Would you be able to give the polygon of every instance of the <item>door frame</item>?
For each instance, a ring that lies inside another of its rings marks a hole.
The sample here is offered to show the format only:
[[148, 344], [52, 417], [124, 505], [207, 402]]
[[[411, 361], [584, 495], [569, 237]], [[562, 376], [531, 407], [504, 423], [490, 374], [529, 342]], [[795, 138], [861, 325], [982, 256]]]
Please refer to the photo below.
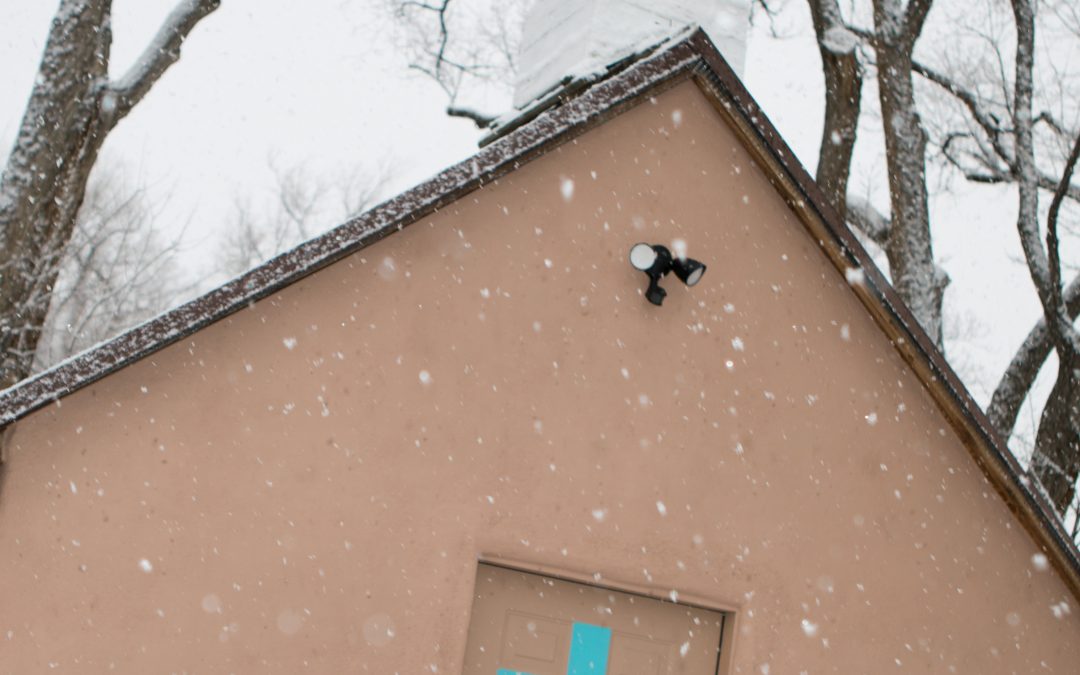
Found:
[[[729, 675], [733, 673], [735, 636], [740, 620], [739, 607], [734, 604], [683, 592], [677, 589], [679, 600], [675, 603], [667, 593], [655, 587], [607, 578], [597, 581], [593, 575], [569, 569], [524, 561], [496, 555], [480, 554], [476, 560], [477, 566], [482, 564], [546, 577], [557, 580], [643, 597], [652, 600], [691, 607], [719, 613], [722, 617], [721, 634], [715, 673], [719, 675]], [[470, 604], [468, 619], [471, 623], [472, 604]], [[470, 593], [471, 598], [475, 593], [475, 586]]]

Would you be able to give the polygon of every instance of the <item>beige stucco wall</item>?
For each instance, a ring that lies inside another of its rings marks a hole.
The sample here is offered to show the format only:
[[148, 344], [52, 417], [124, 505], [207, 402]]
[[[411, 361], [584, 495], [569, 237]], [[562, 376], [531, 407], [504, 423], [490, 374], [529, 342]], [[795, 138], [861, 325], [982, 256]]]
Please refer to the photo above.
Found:
[[[858, 672], [1071, 673], [1080, 661], [1080, 615], [1055, 573], [1032, 563], [1035, 546], [995, 494], [923, 389], [694, 84], [684, 83], [404, 231], [17, 424], [0, 487], [0, 671], [247, 672], [455, 673], [460, 667], [477, 558], [485, 555], [550, 568], [735, 610], [725, 669], [740, 673]], [[626, 252], [636, 240], [666, 243], [681, 236], [710, 272], [691, 292], [671, 277], [665, 307], [653, 308], [638, 294], [646, 279], [627, 265]], [[561, 177], [574, 180], [572, 200], [561, 198]]]

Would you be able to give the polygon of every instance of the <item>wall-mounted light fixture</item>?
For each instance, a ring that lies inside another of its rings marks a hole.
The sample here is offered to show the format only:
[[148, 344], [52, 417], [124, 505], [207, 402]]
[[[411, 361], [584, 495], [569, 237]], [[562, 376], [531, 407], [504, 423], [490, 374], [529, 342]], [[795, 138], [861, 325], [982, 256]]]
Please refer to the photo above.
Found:
[[688, 286], [693, 286], [698, 283], [706, 270], [706, 266], [701, 262], [688, 258], [673, 257], [671, 252], [666, 246], [638, 243], [632, 247], [629, 257], [632, 266], [646, 274], [650, 280], [645, 296], [650, 303], [660, 307], [667, 293], [659, 284], [660, 280], [670, 272], [674, 272], [679, 279]]

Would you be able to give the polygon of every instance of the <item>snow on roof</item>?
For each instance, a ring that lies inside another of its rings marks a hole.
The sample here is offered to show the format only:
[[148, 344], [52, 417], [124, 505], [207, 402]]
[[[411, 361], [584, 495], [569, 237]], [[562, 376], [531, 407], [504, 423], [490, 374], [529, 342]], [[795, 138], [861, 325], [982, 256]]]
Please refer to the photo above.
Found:
[[737, 74], [742, 73], [750, 8], [750, 0], [651, 0], [647, 3], [631, 0], [538, 0], [527, 14], [523, 28], [522, 45], [513, 104], [519, 111], [566, 81], [603, 73], [609, 66], [651, 47], [672, 34], [689, 26], [700, 26], [710, 37]]

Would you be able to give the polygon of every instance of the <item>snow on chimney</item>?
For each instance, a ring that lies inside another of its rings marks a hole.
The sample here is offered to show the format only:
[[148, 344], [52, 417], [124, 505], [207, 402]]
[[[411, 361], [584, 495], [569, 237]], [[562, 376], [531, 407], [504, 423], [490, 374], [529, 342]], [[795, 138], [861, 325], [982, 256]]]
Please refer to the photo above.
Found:
[[514, 104], [519, 110], [557, 86], [567, 77], [575, 78], [603, 72], [606, 67], [661, 41], [689, 25], [698, 25], [704, 29], [736, 73], [742, 73], [751, 0], [537, 0], [525, 19]]

